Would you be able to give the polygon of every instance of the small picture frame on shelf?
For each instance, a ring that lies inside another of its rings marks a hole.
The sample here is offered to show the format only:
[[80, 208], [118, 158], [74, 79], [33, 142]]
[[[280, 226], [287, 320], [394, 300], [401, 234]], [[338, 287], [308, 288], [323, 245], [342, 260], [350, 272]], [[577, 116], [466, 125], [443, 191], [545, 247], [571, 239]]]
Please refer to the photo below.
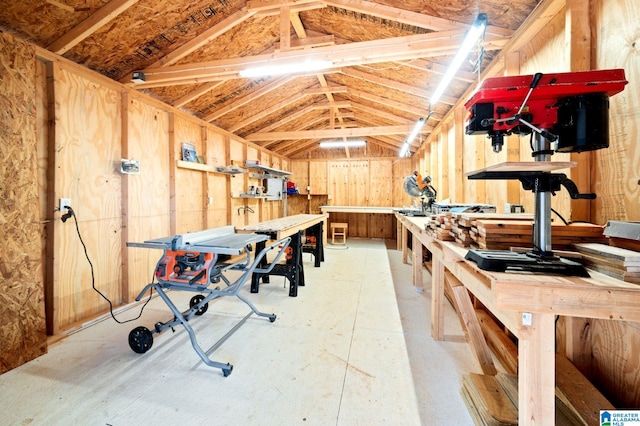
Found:
[[195, 145], [191, 143], [186, 142], [182, 142], [181, 149], [182, 147], [182, 160], [188, 162], [195, 162], [197, 161], [197, 157]]

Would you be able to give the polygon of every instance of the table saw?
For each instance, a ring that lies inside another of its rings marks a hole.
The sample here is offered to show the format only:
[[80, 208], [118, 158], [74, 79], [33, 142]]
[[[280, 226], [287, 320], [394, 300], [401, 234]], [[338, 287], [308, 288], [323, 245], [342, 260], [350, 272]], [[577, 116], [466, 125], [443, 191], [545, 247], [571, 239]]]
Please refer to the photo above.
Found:
[[[211, 350], [204, 352], [198, 343], [193, 329], [188, 323], [196, 316], [201, 316], [207, 311], [209, 302], [217, 298], [227, 296], [236, 296], [252, 309], [245, 319], [254, 314], [275, 321], [277, 315], [260, 312], [252, 303], [239, 293], [242, 287], [254, 273], [270, 273], [291, 242], [291, 237], [285, 237], [265, 247], [266, 235], [243, 233], [236, 233], [234, 225], [207, 230], [148, 240], [141, 243], [127, 242], [128, 247], [146, 248], [163, 250], [163, 254], [157, 263], [153, 281], [145, 286], [136, 298], [137, 302], [149, 291], [156, 290], [174, 315], [169, 321], [156, 323], [152, 331], [142, 325], [132, 330], [129, 335], [129, 345], [135, 353], [146, 353], [151, 347], [154, 339], [152, 335], [181, 324], [188, 332], [192, 346], [198, 355], [206, 365], [221, 369], [225, 377], [229, 375], [234, 367], [230, 364], [214, 361], [209, 358]], [[180, 311], [167, 295], [167, 290], [184, 291], [199, 293], [191, 298], [188, 309]], [[265, 262], [267, 252], [276, 249], [277, 253], [270, 264]], [[244, 320], [211, 347], [216, 348], [219, 343], [227, 338]], [[252, 257], [254, 244], [263, 247]], [[236, 273], [232, 279], [227, 276], [229, 271], [240, 271], [240, 276]]]

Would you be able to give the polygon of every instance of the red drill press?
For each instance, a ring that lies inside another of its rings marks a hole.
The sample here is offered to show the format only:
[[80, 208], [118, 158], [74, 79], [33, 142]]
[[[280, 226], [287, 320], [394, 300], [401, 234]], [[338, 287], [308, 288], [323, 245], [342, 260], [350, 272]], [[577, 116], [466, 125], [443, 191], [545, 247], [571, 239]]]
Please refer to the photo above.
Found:
[[470, 250], [465, 258], [475, 261], [481, 269], [504, 272], [514, 270], [554, 273], [569, 275], [588, 276], [586, 269], [579, 264], [553, 255], [551, 243], [551, 194], [564, 185], [572, 199], [594, 199], [596, 195], [579, 193], [577, 187], [565, 174], [546, 171], [553, 168], [538, 167], [550, 162], [550, 157], [555, 152], [579, 152], [607, 148], [609, 144], [609, 130], [608, 121], [609, 97], [622, 91], [627, 83], [623, 69], [501, 77], [486, 79], [465, 106], [470, 112], [466, 128], [467, 135], [486, 134], [490, 139], [494, 152], [501, 152], [504, 136], [509, 134], [532, 135], [531, 145], [536, 166], [518, 171], [481, 171], [469, 174], [468, 179], [519, 179], [525, 190], [530, 190], [536, 195], [533, 230], [533, 250], [527, 253], [519, 253], [508, 251]]

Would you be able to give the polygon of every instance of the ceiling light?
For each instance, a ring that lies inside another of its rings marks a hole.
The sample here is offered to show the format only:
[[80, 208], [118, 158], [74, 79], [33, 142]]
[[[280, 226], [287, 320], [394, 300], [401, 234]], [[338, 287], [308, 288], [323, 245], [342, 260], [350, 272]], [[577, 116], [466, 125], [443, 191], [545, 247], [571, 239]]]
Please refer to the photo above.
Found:
[[459, 51], [456, 55], [443, 77], [443, 78], [429, 100], [430, 106], [432, 106], [436, 104], [446, 89], [463, 62], [482, 34], [483, 34], [487, 24], [487, 15], [481, 12], [476, 19], [473, 25], [468, 31]]
[[420, 118], [409, 136], [401, 148], [399, 156], [404, 157], [409, 153], [410, 145], [418, 134], [424, 124], [433, 113], [432, 108], [439, 100], [465, 59], [484, 32], [487, 25], [487, 15], [481, 12], [477, 17], [472, 26], [467, 32], [460, 49], [454, 58], [436, 89], [429, 100], [429, 113], [426, 119]]
[[286, 74], [291, 74], [304, 72], [317, 71], [327, 69], [334, 64], [330, 61], [307, 61], [305, 62], [295, 63], [291, 64], [271, 65], [246, 69], [239, 72], [240, 77], [261, 77]]
[[352, 140], [348, 141], [326, 141], [319, 144], [320, 148], [335, 148], [354, 147], [358, 147], [366, 145], [366, 141], [362, 140]]
[[423, 126], [426, 120], [424, 118], [420, 118], [416, 123], [410, 134], [407, 139], [404, 143], [401, 149], [399, 156], [402, 157], [406, 156], [409, 151], [410, 145], [419, 133]]

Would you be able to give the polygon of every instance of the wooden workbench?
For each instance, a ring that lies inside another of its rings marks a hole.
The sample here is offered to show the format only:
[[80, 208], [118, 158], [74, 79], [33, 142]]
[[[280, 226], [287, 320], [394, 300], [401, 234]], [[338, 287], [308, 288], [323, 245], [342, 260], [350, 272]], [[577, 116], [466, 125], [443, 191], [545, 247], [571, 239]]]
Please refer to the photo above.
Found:
[[397, 237], [396, 222], [393, 215], [395, 207], [379, 206], [320, 206], [322, 213], [329, 214], [330, 218], [329, 223], [336, 222], [341, 222], [348, 223], [349, 229], [349, 236], [365, 238], [373, 238], [392, 239]]
[[[274, 240], [281, 240], [291, 236], [290, 246], [292, 250], [291, 258], [286, 261], [286, 265], [276, 265], [269, 274], [259, 273], [254, 273], [252, 279], [251, 292], [256, 294], [259, 290], [259, 282], [269, 283], [269, 275], [282, 275], [288, 278], [290, 282], [290, 289], [289, 296], [296, 297], [298, 286], [305, 286], [304, 271], [302, 259], [304, 232], [310, 230], [316, 238], [315, 247], [310, 251], [314, 254], [315, 262], [315, 267], [319, 267], [321, 261], [325, 259], [323, 248], [326, 243], [326, 214], [299, 214], [263, 222], [245, 227], [241, 231], [267, 235]], [[256, 247], [256, 251], [263, 249], [264, 243], [259, 243]]]
[[468, 250], [454, 243], [436, 240], [426, 234], [424, 226], [428, 218], [408, 217], [396, 214], [396, 218], [402, 225], [403, 245], [404, 251], [409, 231], [413, 237], [413, 252], [414, 285], [422, 286], [422, 244], [432, 253], [432, 303], [431, 326], [432, 337], [436, 340], [444, 340], [444, 295], [445, 279], [451, 285], [455, 299], [468, 332], [471, 346], [485, 374], [496, 374], [492, 358], [479, 326], [467, 290], [481, 302], [518, 338], [518, 365], [519, 425], [553, 425], [555, 417], [555, 319], [557, 315], [571, 317], [592, 318], [627, 321], [640, 321], [640, 286], [624, 282], [590, 270], [590, 278], [570, 277], [544, 274], [491, 272], [479, 269], [476, 264], [463, 258]]

